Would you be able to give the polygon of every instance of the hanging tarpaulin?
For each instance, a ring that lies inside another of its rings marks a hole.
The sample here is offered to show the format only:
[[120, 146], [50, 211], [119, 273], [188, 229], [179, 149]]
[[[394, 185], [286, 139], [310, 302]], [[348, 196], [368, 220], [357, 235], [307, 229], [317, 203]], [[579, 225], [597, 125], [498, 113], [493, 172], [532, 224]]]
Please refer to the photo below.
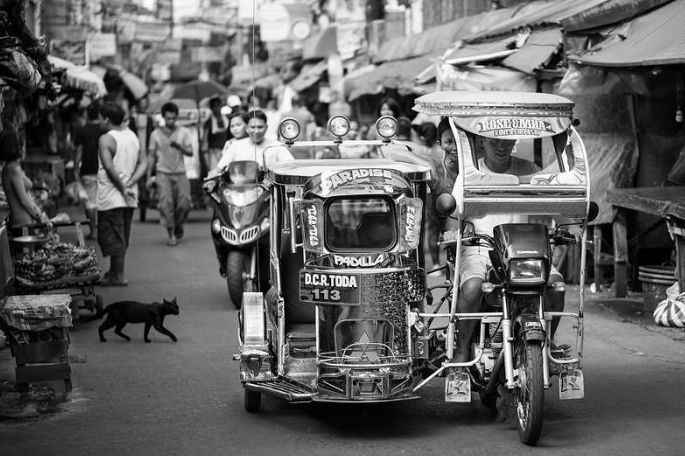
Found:
[[102, 78], [95, 73], [86, 69], [85, 67], [79, 67], [64, 59], [55, 56], [49, 55], [48, 60], [53, 68], [65, 71], [65, 79], [64, 83], [65, 87], [81, 90], [88, 92], [95, 98], [103, 97], [108, 93]]
[[473, 67], [469, 66], [457, 67], [449, 64], [439, 63], [436, 66], [437, 88], [442, 91], [451, 90], [486, 91], [504, 91], [502, 90], [512, 91], [535, 92], [537, 84], [535, 78], [520, 72], [494, 66], [484, 67]]

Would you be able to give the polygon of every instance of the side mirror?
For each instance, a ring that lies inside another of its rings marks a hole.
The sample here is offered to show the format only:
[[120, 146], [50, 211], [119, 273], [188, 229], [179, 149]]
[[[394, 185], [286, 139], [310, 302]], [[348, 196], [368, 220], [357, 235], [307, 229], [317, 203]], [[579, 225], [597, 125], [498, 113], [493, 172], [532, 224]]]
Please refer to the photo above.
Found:
[[437, 199], [436, 204], [436, 208], [439, 214], [444, 216], [448, 216], [452, 214], [456, 207], [456, 201], [452, 195], [448, 193], [442, 193]]
[[594, 202], [590, 202], [590, 205], [588, 215], [588, 222], [595, 220], [599, 213], [599, 208], [598, 204]]

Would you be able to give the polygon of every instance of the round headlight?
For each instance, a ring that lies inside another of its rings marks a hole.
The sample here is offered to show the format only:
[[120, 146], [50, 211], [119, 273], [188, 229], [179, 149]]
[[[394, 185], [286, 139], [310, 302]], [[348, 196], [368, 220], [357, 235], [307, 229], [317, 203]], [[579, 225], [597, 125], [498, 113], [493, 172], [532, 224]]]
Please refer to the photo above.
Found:
[[377, 132], [382, 138], [387, 140], [393, 137], [397, 134], [398, 128], [398, 121], [394, 117], [390, 116], [383, 116], [377, 120], [376, 124], [376, 128]]
[[211, 224], [211, 228], [214, 233], [219, 233], [221, 228], [221, 224], [219, 220], [220, 219], [214, 218]]
[[331, 117], [328, 123], [328, 129], [334, 137], [342, 137], [348, 134], [350, 127], [350, 121], [344, 116], [335, 116]]
[[280, 136], [287, 141], [294, 141], [300, 134], [301, 128], [299, 123], [296, 119], [292, 118], [285, 118], [281, 123], [279, 129]]

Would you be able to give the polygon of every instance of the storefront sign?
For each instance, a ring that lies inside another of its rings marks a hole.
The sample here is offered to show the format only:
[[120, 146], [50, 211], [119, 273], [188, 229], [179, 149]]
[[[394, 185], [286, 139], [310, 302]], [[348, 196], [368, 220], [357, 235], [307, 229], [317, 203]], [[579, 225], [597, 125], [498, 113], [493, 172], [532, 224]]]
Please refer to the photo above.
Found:
[[84, 66], [87, 64], [86, 47], [86, 41], [50, 40], [50, 54], [68, 61], [78, 66]]
[[97, 33], [88, 38], [88, 42], [90, 59], [95, 60], [104, 57], [115, 56], [117, 51], [116, 44], [116, 35], [113, 33]]
[[220, 62], [224, 61], [224, 48], [217, 46], [199, 46], [191, 48], [191, 60], [195, 62], [201, 63], [210, 62]]

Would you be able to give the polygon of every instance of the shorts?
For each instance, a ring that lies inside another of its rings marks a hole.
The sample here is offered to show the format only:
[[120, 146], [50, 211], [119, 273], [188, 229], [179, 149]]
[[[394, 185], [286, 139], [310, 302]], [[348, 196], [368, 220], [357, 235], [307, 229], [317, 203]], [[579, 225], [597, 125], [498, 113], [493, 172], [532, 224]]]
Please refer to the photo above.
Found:
[[104, 256], [124, 256], [128, 247], [133, 213], [134, 209], [127, 207], [125, 208], [118, 208], [105, 211], [98, 211], [98, 221], [97, 230], [98, 242]]
[[[474, 246], [462, 247], [460, 262], [460, 277], [459, 282], [460, 288], [468, 280], [474, 278], [478, 278], [485, 282], [487, 273], [491, 265], [488, 252], [489, 248]], [[563, 281], [563, 277], [557, 269], [552, 264], [548, 283]]]
[[85, 204], [86, 209], [89, 210], [97, 209], [97, 175], [82, 175], [81, 178], [81, 182], [84, 189], [87, 195], [87, 198]]

